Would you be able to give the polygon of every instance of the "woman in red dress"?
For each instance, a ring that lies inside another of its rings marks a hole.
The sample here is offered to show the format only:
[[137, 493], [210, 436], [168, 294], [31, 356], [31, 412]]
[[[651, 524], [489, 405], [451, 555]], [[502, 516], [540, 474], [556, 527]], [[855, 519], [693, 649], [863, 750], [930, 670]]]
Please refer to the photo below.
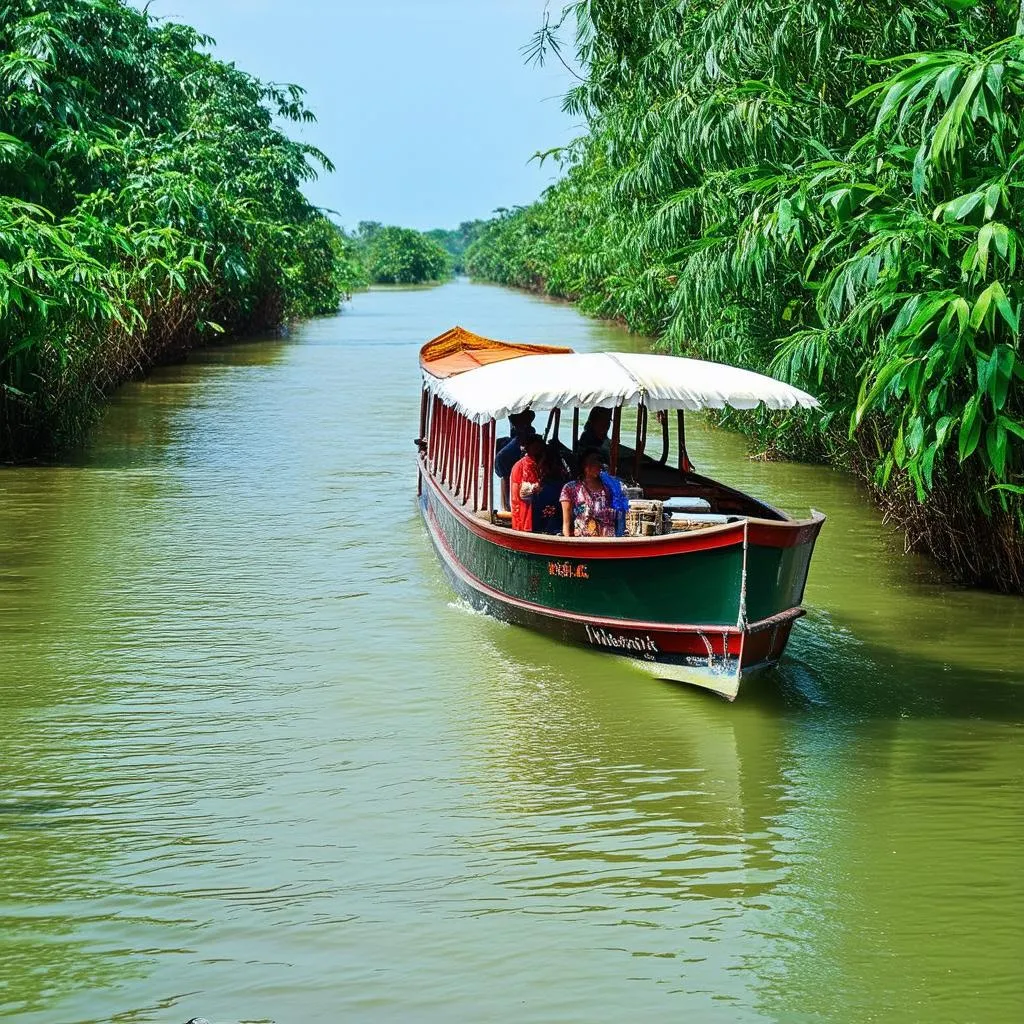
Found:
[[539, 461], [545, 452], [545, 444], [541, 435], [533, 435], [526, 447], [526, 455], [515, 464], [511, 473], [509, 487], [513, 529], [528, 532], [533, 530], [533, 511], [532, 500], [541, 487]]

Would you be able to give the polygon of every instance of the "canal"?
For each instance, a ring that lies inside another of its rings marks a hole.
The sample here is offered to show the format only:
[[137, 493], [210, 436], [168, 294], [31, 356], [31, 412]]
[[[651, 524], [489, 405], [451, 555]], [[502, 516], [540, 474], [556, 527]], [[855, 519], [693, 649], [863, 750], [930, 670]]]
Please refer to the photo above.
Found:
[[119, 391], [87, 452], [60, 467], [0, 470], [0, 1018], [31, 1024], [87, 1022], [384, 1021], [763, 1021], [1012, 1022], [1024, 1016], [1024, 601], [951, 587], [929, 563], [909, 555], [851, 479], [826, 468], [750, 461], [741, 438], [691, 422], [687, 435], [697, 468], [794, 512], [827, 512], [799, 622], [782, 668], [745, 685], [735, 705], [473, 614], [453, 599], [414, 509], [419, 344], [455, 323], [496, 337], [597, 348], [641, 343], [566, 306], [462, 281], [441, 287], [361, 293], [340, 316], [304, 323], [291, 336], [211, 349]]

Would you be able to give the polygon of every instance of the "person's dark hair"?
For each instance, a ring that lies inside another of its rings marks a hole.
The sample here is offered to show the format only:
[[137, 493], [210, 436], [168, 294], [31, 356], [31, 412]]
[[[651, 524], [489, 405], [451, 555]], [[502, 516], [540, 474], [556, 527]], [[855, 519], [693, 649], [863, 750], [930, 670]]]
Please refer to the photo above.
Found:
[[527, 453], [539, 443], [541, 447], [541, 452], [538, 458], [543, 458], [547, 450], [547, 445], [542, 436], [532, 430], [529, 435], [522, 440], [522, 449]]
[[589, 427], [593, 426], [595, 419], [606, 419], [610, 424], [612, 417], [612, 408], [597, 406], [592, 409], [584, 426]]
[[592, 457], [596, 458], [599, 464], [603, 466], [603, 457], [601, 451], [596, 447], [587, 447], [579, 454], [578, 465], [577, 479], [581, 481], [584, 479], [584, 467], [588, 460]]
[[564, 480], [566, 476], [562, 454], [561, 445], [555, 440], [551, 440], [546, 445], [540, 468], [541, 477], [546, 480], [551, 479]]

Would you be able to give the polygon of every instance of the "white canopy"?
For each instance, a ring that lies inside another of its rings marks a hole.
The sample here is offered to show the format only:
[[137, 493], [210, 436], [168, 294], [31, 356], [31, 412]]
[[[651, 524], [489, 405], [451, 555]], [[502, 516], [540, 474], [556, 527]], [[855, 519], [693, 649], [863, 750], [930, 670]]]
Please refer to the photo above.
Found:
[[443, 379], [424, 373], [427, 388], [474, 422], [500, 419], [528, 408], [542, 409], [643, 404], [652, 410], [723, 408], [750, 409], [762, 403], [770, 409], [813, 408], [820, 404], [811, 395], [768, 376], [723, 364], [667, 355], [628, 353], [572, 353], [528, 356], [489, 364]]

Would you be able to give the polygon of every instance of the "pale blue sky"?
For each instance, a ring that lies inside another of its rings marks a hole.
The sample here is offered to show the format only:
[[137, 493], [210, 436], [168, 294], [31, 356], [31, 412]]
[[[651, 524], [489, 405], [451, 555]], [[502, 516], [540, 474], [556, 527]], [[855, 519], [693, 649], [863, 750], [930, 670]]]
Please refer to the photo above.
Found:
[[561, 96], [573, 82], [561, 66], [526, 67], [519, 49], [540, 24], [545, 0], [184, 0], [152, 0], [150, 14], [188, 23], [217, 39], [214, 53], [265, 80], [297, 82], [308, 90], [307, 100], [319, 123], [294, 132], [326, 151], [338, 168], [306, 190], [313, 202], [335, 210], [341, 223], [350, 228], [363, 218], [418, 228], [454, 227], [463, 220], [489, 216], [496, 207], [530, 203], [558, 173], [550, 160], [542, 168], [528, 161], [533, 153], [564, 143], [580, 132], [561, 110]]

